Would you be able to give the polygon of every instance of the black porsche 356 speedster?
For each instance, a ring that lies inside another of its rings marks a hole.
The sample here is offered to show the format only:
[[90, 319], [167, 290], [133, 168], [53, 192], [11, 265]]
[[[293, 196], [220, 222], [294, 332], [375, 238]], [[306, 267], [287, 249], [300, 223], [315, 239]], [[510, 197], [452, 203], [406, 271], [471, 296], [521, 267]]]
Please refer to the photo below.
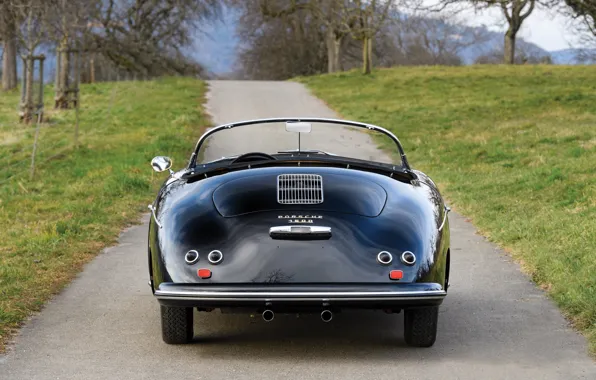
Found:
[[[319, 313], [323, 322], [331, 321], [334, 314], [347, 309], [378, 309], [392, 314], [404, 310], [405, 340], [408, 345], [427, 347], [435, 343], [439, 307], [447, 293], [450, 265], [448, 209], [432, 180], [424, 174], [411, 168], [399, 140], [390, 131], [374, 125], [344, 120], [313, 118], [280, 118], [236, 122], [209, 129], [199, 140], [187, 166], [178, 172], [171, 171], [171, 160], [160, 155], [151, 162], [153, 169], [170, 173], [152, 205], [148, 247], [150, 286], [160, 305], [163, 341], [172, 344], [188, 343], [193, 337], [193, 310], [260, 313], [265, 321], [272, 321], [276, 313]], [[217, 151], [219, 143], [206, 141], [233, 129], [251, 132], [236, 138], [239, 144], [252, 149], [216, 159], [208, 158], [205, 151]], [[395, 164], [356, 157], [363, 138], [370, 146], [380, 142], [378, 134], [396, 147]], [[268, 152], [253, 150], [261, 138], [247, 145], [245, 140], [257, 125], [266, 138], [280, 146], [291, 140], [294, 149]], [[341, 154], [328, 153], [320, 144], [341, 139], [331, 146], [341, 148]]]

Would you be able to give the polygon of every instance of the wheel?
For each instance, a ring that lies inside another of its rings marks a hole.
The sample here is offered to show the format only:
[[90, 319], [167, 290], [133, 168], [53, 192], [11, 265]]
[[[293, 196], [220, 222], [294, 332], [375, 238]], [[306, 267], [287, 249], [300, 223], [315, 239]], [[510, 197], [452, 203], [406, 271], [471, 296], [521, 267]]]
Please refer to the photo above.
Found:
[[168, 344], [182, 344], [189, 343], [193, 337], [193, 308], [169, 307], [160, 305], [161, 316], [162, 334], [163, 341]]
[[429, 307], [408, 309], [404, 310], [404, 330], [405, 340], [408, 345], [418, 347], [429, 347], [433, 345], [436, 339], [438, 320], [438, 306]]

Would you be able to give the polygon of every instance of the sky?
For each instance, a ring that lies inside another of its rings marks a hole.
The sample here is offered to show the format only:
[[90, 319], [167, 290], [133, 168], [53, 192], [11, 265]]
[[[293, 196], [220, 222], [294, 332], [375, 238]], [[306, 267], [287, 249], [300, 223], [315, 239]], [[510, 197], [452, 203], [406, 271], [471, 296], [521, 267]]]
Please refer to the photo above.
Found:
[[[518, 36], [522, 37], [526, 41], [534, 43], [545, 50], [552, 51], [570, 48], [575, 41], [575, 36], [572, 32], [568, 19], [561, 15], [553, 11], [542, 8], [536, 8], [532, 13], [524, 22]], [[457, 18], [464, 23], [473, 26], [486, 25], [489, 29], [503, 31], [506, 29], [506, 23], [504, 17], [499, 9], [493, 9], [476, 13], [473, 11], [464, 11], [458, 14]], [[574, 45], [573, 47], [582, 47]]]

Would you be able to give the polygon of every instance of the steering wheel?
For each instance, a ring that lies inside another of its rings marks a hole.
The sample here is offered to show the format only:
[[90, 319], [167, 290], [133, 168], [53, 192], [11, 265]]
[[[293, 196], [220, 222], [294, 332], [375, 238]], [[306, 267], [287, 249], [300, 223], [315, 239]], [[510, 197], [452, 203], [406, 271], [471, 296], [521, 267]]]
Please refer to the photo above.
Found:
[[231, 165], [240, 162], [252, 161], [261, 160], [277, 160], [276, 158], [268, 154], [260, 152], [250, 152], [241, 155], [234, 159], [230, 164]]

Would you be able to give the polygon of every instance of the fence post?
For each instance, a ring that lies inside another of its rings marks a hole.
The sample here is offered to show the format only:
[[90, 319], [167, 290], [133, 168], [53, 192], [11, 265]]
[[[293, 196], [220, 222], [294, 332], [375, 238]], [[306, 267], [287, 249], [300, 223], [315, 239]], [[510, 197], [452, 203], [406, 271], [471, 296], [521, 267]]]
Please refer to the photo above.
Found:
[[21, 91], [21, 102], [23, 103], [25, 99], [26, 83], [26, 77], [25, 73], [27, 72], [27, 60], [23, 57], [22, 56], [23, 68], [23, 74], [21, 80], [22, 80]]
[[59, 90], [60, 86], [60, 72], [62, 53], [61, 55], [60, 49], [56, 49], [56, 56], [55, 75], [54, 90], [56, 94]]
[[95, 83], [95, 62], [94, 57], [95, 59], [95, 54], [93, 53], [91, 53], [91, 57], [89, 60], [90, 78], [89, 83]]
[[78, 150], [79, 143], [78, 139], [79, 131], [79, 116], [80, 90], [79, 86], [80, 78], [80, 61], [81, 56], [79, 51], [77, 51], [77, 55], [75, 57], [74, 77], [75, 87], [75, 123], [74, 144], [74, 148]]
[[40, 75], [39, 84], [39, 92], [37, 102], [37, 108], [40, 120], [43, 120], [44, 106], [44, 65], [45, 57], [43, 54], [38, 57], [39, 63], [39, 77]]

